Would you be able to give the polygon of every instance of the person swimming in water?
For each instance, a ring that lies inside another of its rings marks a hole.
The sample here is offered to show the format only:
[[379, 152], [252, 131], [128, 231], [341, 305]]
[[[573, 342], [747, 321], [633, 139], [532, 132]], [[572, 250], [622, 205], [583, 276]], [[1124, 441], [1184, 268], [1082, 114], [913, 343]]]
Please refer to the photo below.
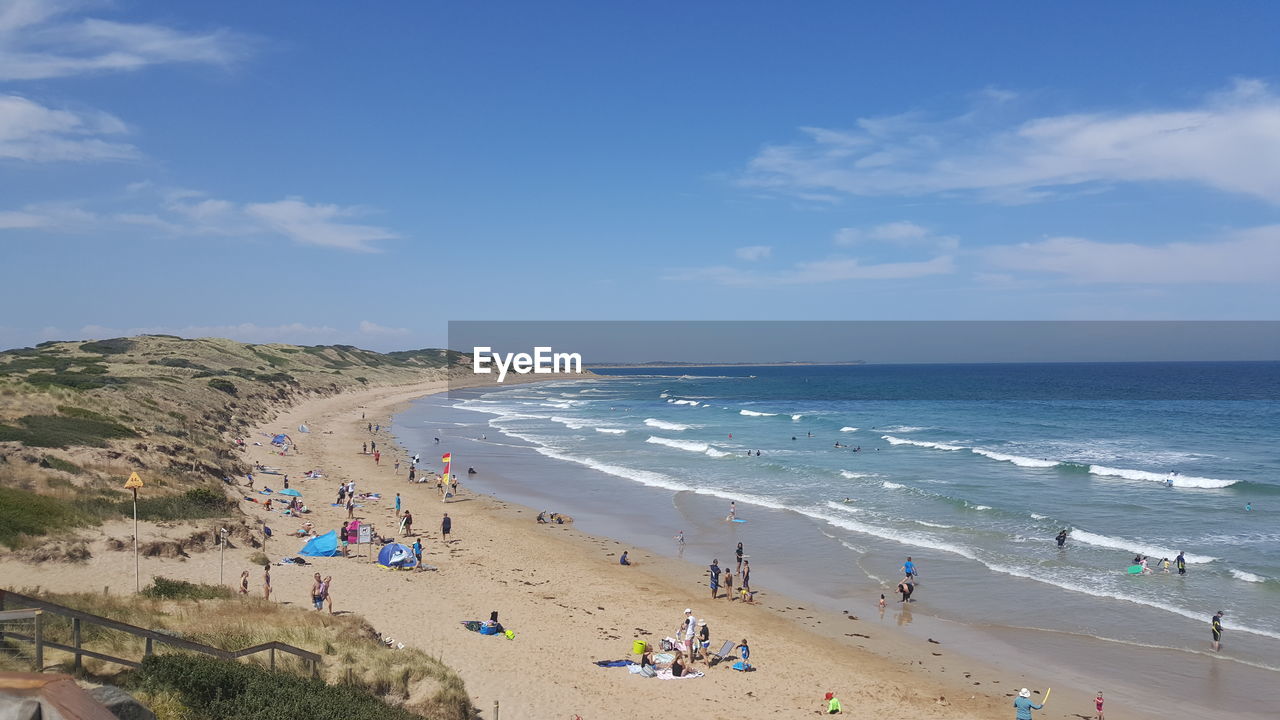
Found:
[[1060, 548], [1064, 548], [1068, 535], [1067, 529], [1062, 529], [1056, 537], [1057, 546]]

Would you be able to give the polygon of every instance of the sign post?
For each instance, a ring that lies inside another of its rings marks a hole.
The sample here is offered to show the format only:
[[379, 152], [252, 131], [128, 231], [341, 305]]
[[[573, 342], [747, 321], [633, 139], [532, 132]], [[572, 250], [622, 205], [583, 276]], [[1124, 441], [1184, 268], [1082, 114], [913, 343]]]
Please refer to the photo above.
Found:
[[138, 489], [143, 487], [143, 481], [136, 472], [132, 472], [130, 476], [124, 485], [124, 488], [132, 490], [133, 502], [134, 529], [135, 571], [135, 592], [140, 592], [140, 574], [139, 551], [138, 525], [137, 510], [137, 499]]

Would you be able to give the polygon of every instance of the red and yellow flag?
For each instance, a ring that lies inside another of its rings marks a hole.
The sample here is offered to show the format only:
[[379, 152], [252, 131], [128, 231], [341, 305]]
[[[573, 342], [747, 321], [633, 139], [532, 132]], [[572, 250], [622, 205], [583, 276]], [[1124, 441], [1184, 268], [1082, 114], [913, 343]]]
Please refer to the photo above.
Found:
[[445, 463], [450, 463], [451, 461], [451, 453], [445, 453], [442, 457], [442, 462]]

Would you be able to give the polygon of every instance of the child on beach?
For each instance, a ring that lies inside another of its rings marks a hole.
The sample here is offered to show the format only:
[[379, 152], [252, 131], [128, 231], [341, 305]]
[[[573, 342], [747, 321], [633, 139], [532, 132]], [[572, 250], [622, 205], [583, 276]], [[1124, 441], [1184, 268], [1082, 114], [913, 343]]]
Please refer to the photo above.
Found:
[[733, 573], [726, 568], [723, 574], [723, 584], [726, 591], [726, 595], [731, 602], [734, 600], [733, 589]]
[[1096, 711], [1096, 720], [1104, 720], [1104, 714], [1103, 707], [1104, 703], [1103, 692], [1099, 690], [1095, 699]]
[[886, 606], [886, 599], [884, 594], [882, 593], [879, 600], [879, 607], [882, 611]]

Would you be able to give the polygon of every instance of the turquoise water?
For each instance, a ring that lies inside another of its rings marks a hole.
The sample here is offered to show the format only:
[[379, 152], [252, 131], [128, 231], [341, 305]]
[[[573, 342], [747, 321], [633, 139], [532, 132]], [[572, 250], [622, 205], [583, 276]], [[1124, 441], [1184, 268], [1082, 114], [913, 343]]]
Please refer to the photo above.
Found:
[[[924, 566], [922, 589], [955, 602], [938, 613], [980, 622], [1003, 621], [1199, 651], [1210, 614], [1224, 608], [1241, 660], [1280, 668], [1275, 642], [1280, 638], [1280, 466], [1276, 456], [1280, 363], [1181, 364], [735, 367], [668, 370], [610, 370], [606, 382], [559, 382], [492, 390], [454, 401], [454, 407], [483, 413], [486, 426], [527, 443], [545, 456], [594, 469], [620, 483], [637, 483], [676, 495], [739, 502], [738, 515], [751, 521], [752, 507], [792, 511], [812, 520], [844, 553], [839, 564], [852, 580], [892, 583], [900, 560], [911, 554]], [[984, 602], [981, 593], [1000, 587], [973, 575], [973, 562], [996, 578], [1029, 580], [1037, 587], [1020, 591], [1041, 607], [1029, 612], [1023, 603]], [[1189, 574], [1134, 577], [1125, 572], [1135, 553], [1172, 560], [1180, 549], [1186, 552]], [[1064, 527], [1071, 530], [1065, 550], [1059, 550], [1052, 537]], [[1064, 623], [1052, 610], [1064, 608], [1083, 620]], [[1170, 629], [1153, 638], [1147, 629], [1162, 623]]]

